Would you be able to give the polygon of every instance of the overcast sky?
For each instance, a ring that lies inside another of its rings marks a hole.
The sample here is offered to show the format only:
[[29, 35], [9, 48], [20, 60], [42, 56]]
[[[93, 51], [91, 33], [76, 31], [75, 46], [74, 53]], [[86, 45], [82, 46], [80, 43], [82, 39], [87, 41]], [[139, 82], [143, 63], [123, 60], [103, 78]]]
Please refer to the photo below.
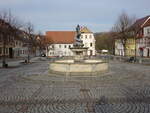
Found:
[[0, 10], [6, 10], [10, 9], [13, 14], [20, 18], [21, 21], [27, 22], [29, 21], [34, 24], [36, 31], [42, 30], [41, 31], [43, 32], [51, 30], [55, 31], [56, 30], [74, 30], [77, 24], [81, 25], [86, 26], [94, 32], [100, 32], [109, 31], [115, 22], [119, 14], [124, 11], [130, 15], [136, 15], [137, 18], [140, 18], [144, 16], [150, 15], [150, 0], [0, 0]]

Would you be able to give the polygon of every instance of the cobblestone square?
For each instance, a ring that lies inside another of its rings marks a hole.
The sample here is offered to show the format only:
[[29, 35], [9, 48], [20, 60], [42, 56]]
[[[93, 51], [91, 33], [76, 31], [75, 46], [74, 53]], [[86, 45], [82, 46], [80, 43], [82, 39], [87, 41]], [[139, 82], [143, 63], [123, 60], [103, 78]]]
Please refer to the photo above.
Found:
[[80, 76], [68, 77], [53, 74], [49, 74], [48, 71], [49, 61], [42, 61], [38, 60], [31, 64], [27, 65], [23, 65], [19, 67], [11, 69], [0, 69], [0, 113], [149, 113], [150, 111], [150, 68], [148, 65], [144, 65], [111, 61], [109, 63], [109, 71], [101, 76], [89, 77], [90, 76], [84, 77]]

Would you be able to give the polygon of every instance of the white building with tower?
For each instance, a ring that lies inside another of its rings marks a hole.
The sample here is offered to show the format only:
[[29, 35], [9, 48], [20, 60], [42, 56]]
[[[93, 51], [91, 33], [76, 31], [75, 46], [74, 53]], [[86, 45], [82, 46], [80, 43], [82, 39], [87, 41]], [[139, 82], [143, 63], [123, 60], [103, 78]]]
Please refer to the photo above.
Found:
[[88, 48], [87, 53], [88, 56], [92, 56], [95, 55], [95, 40], [93, 32], [90, 31], [87, 27], [83, 27], [82, 29], [81, 27], [81, 40], [83, 41], [84, 47], [87, 47]]

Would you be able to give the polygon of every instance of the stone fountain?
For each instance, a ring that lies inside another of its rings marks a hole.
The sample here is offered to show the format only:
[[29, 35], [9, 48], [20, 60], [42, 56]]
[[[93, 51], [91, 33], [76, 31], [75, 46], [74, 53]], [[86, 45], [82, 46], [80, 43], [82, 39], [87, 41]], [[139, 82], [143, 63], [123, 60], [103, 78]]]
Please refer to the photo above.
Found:
[[76, 32], [75, 43], [74, 42], [73, 47], [69, 48], [73, 51], [74, 56], [73, 59], [63, 60], [58, 60], [54, 62], [50, 63], [49, 70], [50, 73], [54, 73], [62, 75], [67, 75], [72, 76], [77, 75], [86, 76], [101, 75], [101, 73], [106, 72], [108, 69], [108, 64], [107, 62], [100, 59], [86, 59], [85, 57], [87, 53], [87, 49], [89, 48], [85, 47], [84, 46], [82, 40], [80, 38], [81, 34], [80, 31], [80, 27], [79, 24], [76, 28]]

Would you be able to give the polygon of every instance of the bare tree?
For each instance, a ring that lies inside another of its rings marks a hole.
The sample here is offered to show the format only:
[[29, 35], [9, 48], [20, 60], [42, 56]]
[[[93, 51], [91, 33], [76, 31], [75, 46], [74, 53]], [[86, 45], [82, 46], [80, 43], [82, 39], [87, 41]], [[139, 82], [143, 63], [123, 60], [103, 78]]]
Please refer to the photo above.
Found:
[[44, 52], [46, 49], [46, 44], [47, 46], [46, 42], [46, 38], [40, 31], [37, 36], [37, 43], [40, 53], [40, 54], [44, 53]]
[[33, 51], [33, 47], [35, 42], [34, 43], [35, 39], [34, 32], [34, 28], [33, 23], [32, 25], [29, 21], [25, 26], [26, 37], [27, 41], [28, 51], [28, 56], [27, 60], [29, 64], [30, 60], [30, 55]]
[[113, 28], [112, 31], [117, 32], [117, 38], [120, 39], [123, 46], [124, 52], [124, 56], [126, 56], [126, 49], [127, 39], [132, 37], [133, 36], [133, 32], [132, 34], [130, 27], [131, 29], [131, 27], [135, 21], [135, 17], [128, 17], [130, 16], [126, 13], [124, 12], [123, 11], [121, 15], [119, 15], [118, 19]]
[[96, 44], [96, 50], [99, 51], [104, 49], [109, 50], [109, 53], [112, 54], [114, 53], [114, 39], [113, 32], [105, 32], [103, 33], [99, 33], [95, 34]]

